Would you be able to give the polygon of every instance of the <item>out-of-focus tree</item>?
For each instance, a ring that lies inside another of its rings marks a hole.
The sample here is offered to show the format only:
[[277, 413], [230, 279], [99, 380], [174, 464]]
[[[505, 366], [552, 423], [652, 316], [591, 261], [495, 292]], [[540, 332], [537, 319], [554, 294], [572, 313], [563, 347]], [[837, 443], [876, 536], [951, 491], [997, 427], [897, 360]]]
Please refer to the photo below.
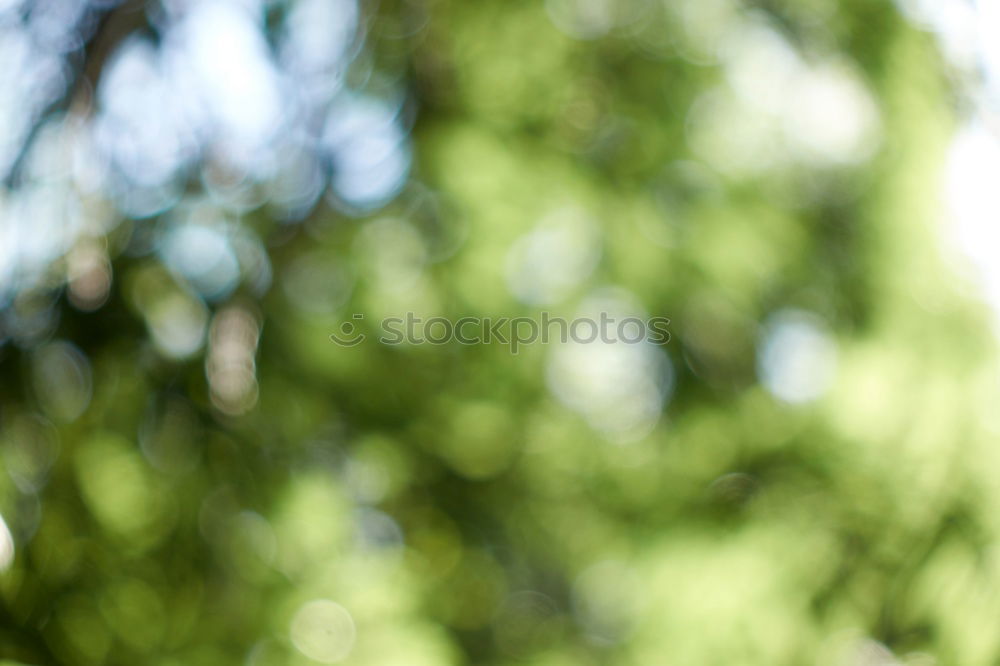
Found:
[[[536, 664], [988, 664], [1000, 655], [990, 623], [1000, 608], [996, 466], [996, 369], [988, 320], [951, 267], [938, 239], [937, 173], [954, 121], [947, 73], [933, 41], [885, 1], [551, 0], [547, 2], [164, 0], [158, 3], [0, 0], [0, 51], [7, 91], [0, 104], [0, 433], [0, 657], [26, 664]], [[501, 344], [379, 344], [380, 320], [416, 317], [669, 317], [671, 337], [666, 344]], [[346, 321], [369, 337], [353, 348], [330, 341]]]

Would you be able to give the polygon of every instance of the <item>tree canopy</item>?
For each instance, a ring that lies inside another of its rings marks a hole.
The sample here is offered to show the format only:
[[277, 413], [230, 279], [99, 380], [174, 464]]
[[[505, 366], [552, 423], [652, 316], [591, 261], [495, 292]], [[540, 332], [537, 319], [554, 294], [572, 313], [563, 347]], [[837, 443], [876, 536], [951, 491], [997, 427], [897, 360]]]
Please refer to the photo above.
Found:
[[[1000, 657], [1000, 595], [997, 372], [991, 317], [941, 238], [940, 171], [964, 102], [935, 41], [890, 3], [864, 0], [481, 0], [203, 0], [36, 2], [0, 1], [0, 54], [8, 90], [0, 102], [0, 656], [9, 664], [250, 665], [337, 663], [377, 666], [659, 664], [992, 664]], [[658, 317], [669, 321], [669, 339], [637, 344], [559, 341], [525, 344], [381, 344], [381, 321], [409, 314], [421, 318]], [[367, 336], [354, 347], [330, 339], [345, 329]]]

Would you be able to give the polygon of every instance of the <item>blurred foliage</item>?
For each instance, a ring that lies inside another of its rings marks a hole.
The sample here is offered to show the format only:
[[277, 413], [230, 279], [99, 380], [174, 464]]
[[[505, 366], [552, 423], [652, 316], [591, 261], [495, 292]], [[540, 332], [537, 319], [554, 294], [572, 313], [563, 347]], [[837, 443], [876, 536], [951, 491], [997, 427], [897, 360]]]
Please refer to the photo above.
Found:
[[[1000, 609], [997, 502], [997, 376], [989, 321], [940, 251], [935, 187], [953, 120], [953, 97], [932, 38], [909, 25], [890, 3], [856, 0], [510, 1], [402, 0], [364, 7], [367, 45], [348, 72], [364, 90], [381, 84], [357, 73], [366, 68], [407, 89], [413, 164], [408, 182], [386, 206], [358, 212], [323, 202], [291, 224], [265, 206], [241, 213], [238, 224], [261, 240], [274, 284], [259, 290], [241, 255], [242, 282], [229, 293], [213, 295], [151, 248], [150, 229], [165, 229], [187, 200], [146, 220], [119, 213], [113, 226], [78, 242], [107, 254], [110, 291], [96, 306], [73, 280], [72, 251], [54, 265], [70, 280], [22, 290], [9, 304], [0, 356], [0, 512], [13, 537], [14, 557], [0, 577], [0, 657], [26, 664], [355, 664], [420, 666], [450, 664], [990, 664], [1000, 659], [1000, 639], [991, 626]], [[411, 311], [426, 317], [573, 315], [598, 304], [671, 318], [672, 340], [641, 355], [593, 360], [591, 350], [535, 345], [514, 356], [502, 345], [336, 347], [328, 337], [356, 312], [373, 339], [379, 318]], [[127, 13], [118, 30], [148, 30], [132, 2], [107, 11]], [[805, 338], [805, 376], [782, 350]], [[637, 408], [652, 381], [655, 415]], [[587, 363], [605, 384], [585, 384]]]

